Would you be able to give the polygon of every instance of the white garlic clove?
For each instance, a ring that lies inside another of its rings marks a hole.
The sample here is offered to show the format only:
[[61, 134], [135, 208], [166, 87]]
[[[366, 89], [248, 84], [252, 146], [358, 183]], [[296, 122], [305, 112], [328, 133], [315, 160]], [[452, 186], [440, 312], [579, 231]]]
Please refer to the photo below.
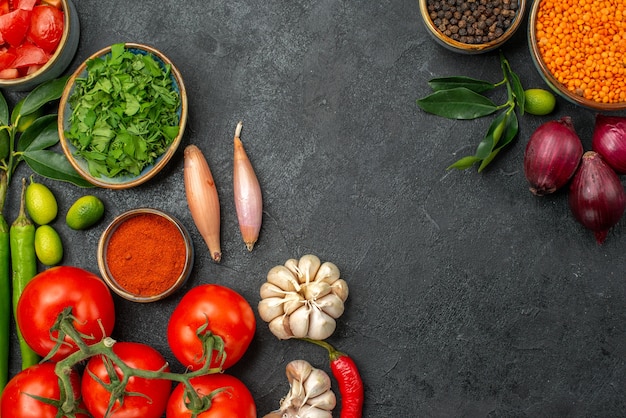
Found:
[[282, 340], [293, 338], [293, 334], [290, 329], [289, 322], [289, 316], [283, 315], [275, 318], [268, 323], [268, 326], [273, 335]]
[[348, 285], [346, 281], [342, 279], [338, 279], [338, 280], [334, 282], [331, 286], [332, 293], [336, 294], [344, 303], [347, 299], [349, 294], [349, 290]]
[[259, 316], [266, 322], [272, 321], [275, 318], [284, 314], [284, 299], [277, 297], [271, 297], [269, 298], [262, 299], [259, 301], [258, 308]]
[[260, 297], [263, 299], [273, 297], [277, 297], [281, 298], [285, 296], [285, 291], [281, 289], [281, 288], [274, 284], [269, 282], [264, 282], [260, 289]]
[[298, 260], [291, 258], [293, 259], [288, 259], [284, 264], [284, 265], [287, 269], [293, 273], [294, 277], [298, 277]]
[[286, 294], [284, 298], [284, 305], [283, 307], [286, 315], [290, 315], [296, 310], [301, 307], [305, 304], [305, 300], [301, 297], [299, 293], [293, 292], [289, 292], [291, 293]]
[[337, 295], [331, 293], [315, 301], [315, 305], [328, 315], [336, 319], [340, 317], [344, 312], [345, 306], [343, 302]]
[[283, 412], [279, 410], [275, 411], [273, 411], [263, 416], [263, 418], [284, 418]]
[[268, 273], [267, 276], [267, 281], [277, 286], [285, 291], [299, 291], [299, 286], [298, 281], [292, 272], [284, 266], [274, 266]]
[[312, 371], [313, 367], [308, 361], [304, 360], [294, 360], [287, 364], [286, 369], [286, 374], [288, 381], [290, 384], [295, 380], [303, 381], [307, 379]]
[[307, 398], [306, 391], [301, 380], [292, 380], [290, 391], [287, 396], [285, 400], [286, 404], [288, 402], [289, 406], [299, 408], [306, 404]]
[[332, 418], [332, 413], [329, 411], [314, 407], [309, 405], [306, 405], [298, 410], [297, 414], [292, 417], [303, 418]]
[[321, 409], [328, 411], [332, 411], [336, 405], [336, 396], [332, 390], [327, 390], [327, 391], [315, 397], [308, 399], [307, 404], [315, 407]]
[[326, 295], [330, 293], [332, 289], [328, 283], [322, 282], [312, 282], [306, 285], [303, 285], [303, 291], [305, 299], [310, 300], [308, 301], [313, 301]]
[[308, 337], [317, 340], [323, 340], [331, 336], [336, 328], [336, 320], [317, 307], [312, 307], [308, 317]]
[[328, 262], [324, 262], [319, 268], [313, 281], [320, 282], [325, 282], [329, 284], [333, 283], [340, 278], [340, 272], [338, 268], [334, 263]]
[[303, 381], [303, 387], [306, 394], [307, 398], [313, 398], [318, 396], [327, 391], [331, 389], [331, 382], [330, 378], [326, 372], [320, 369], [314, 368], [313, 369], [307, 378], [307, 379]]
[[310, 254], [302, 256], [298, 262], [298, 279], [300, 283], [309, 283], [313, 281], [319, 268], [321, 264], [320, 260], [317, 256]]
[[309, 331], [309, 319], [311, 308], [307, 305], [303, 305], [289, 315], [289, 326], [292, 333], [294, 337], [299, 338], [303, 338], [307, 336]]

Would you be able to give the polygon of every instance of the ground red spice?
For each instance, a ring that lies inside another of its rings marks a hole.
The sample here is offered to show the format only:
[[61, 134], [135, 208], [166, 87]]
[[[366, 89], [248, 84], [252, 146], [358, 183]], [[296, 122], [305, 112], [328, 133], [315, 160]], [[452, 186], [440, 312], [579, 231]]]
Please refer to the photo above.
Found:
[[131, 217], [118, 226], [109, 239], [106, 254], [106, 261], [110, 271], [116, 282], [127, 291], [133, 294], [143, 296], [152, 296], [164, 292], [173, 284], [183, 271], [185, 263], [186, 251], [184, 239], [177, 227], [168, 220], [157, 214], [147, 213]]

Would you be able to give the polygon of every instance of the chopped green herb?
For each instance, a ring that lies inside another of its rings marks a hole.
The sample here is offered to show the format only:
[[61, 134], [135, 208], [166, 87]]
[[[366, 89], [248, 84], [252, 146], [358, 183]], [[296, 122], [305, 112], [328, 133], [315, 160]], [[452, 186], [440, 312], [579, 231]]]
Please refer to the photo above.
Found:
[[162, 155], [178, 134], [180, 119], [179, 108], [181, 102], [179, 92], [174, 88], [170, 65], [164, 65], [150, 53], [136, 52], [125, 48], [125, 44], [115, 44], [108, 55], [90, 60], [87, 64], [87, 76], [76, 78], [74, 90], [68, 100], [72, 112], [69, 118], [69, 129], [64, 133], [76, 149], [76, 153], [87, 161], [90, 173], [95, 177], [108, 176], [139, 175], [143, 169], [152, 164]]

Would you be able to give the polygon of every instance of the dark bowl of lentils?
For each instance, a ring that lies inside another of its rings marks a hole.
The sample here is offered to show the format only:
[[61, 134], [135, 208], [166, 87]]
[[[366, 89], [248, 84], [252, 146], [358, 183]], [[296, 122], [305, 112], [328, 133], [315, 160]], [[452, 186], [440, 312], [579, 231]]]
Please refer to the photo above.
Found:
[[493, 50], [502, 46], [506, 41], [510, 39], [522, 23], [526, 7], [526, 0], [419, 0], [420, 12], [426, 27], [437, 42], [448, 49], [457, 52], [468, 54], [477, 54]]

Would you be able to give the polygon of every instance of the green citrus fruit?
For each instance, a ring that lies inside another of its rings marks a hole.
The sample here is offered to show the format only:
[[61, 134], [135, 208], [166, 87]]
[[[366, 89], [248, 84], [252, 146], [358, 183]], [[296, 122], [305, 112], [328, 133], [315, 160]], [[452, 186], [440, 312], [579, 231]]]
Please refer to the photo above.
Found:
[[104, 211], [104, 204], [98, 197], [91, 195], [86, 195], [78, 199], [69, 209], [66, 216], [66, 222], [69, 227], [76, 230], [81, 230], [86, 229], [96, 224], [103, 217]]
[[[43, 115], [43, 110], [44, 109], [40, 108], [26, 115], [21, 115], [20, 112], [25, 99], [25, 98], [17, 103], [12, 113], [14, 115], [20, 114], [20, 117], [17, 126], [17, 132], [22, 133], [28, 129], [33, 123], [36, 120]], [[13, 123], [16, 121], [12, 121]]]
[[525, 99], [524, 112], [534, 115], [548, 115], [554, 110], [556, 103], [556, 97], [550, 92], [543, 89], [528, 89], [524, 91]]
[[56, 230], [51, 225], [40, 225], [35, 232], [35, 252], [37, 257], [41, 263], [48, 266], [52, 266], [58, 264], [61, 260], [63, 256], [63, 247], [61, 239]]
[[30, 183], [27, 187], [25, 193], [25, 207], [33, 222], [39, 225], [44, 225], [49, 223], [56, 218], [58, 210], [57, 200], [51, 190], [46, 186], [44, 184], [35, 182], [31, 179]]

